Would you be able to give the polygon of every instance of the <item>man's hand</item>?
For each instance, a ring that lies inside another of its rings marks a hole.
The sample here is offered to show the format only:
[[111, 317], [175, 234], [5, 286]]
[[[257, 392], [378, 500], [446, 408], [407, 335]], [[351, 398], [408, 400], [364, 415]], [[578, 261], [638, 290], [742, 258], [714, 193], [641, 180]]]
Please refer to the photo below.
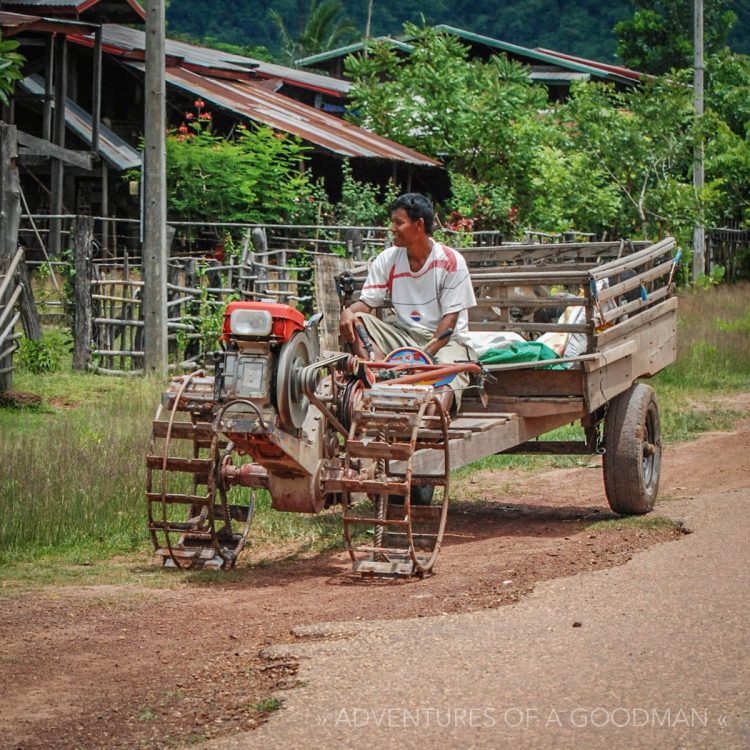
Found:
[[432, 357], [444, 346], [449, 342], [458, 321], [459, 313], [448, 313], [440, 321], [429, 344], [424, 348]]
[[350, 306], [342, 311], [340, 317], [340, 333], [343, 339], [348, 343], [354, 343], [356, 339], [355, 330], [354, 328], [358, 319], [356, 313], [361, 312], [369, 313], [371, 308], [360, 301], [356, 301]]

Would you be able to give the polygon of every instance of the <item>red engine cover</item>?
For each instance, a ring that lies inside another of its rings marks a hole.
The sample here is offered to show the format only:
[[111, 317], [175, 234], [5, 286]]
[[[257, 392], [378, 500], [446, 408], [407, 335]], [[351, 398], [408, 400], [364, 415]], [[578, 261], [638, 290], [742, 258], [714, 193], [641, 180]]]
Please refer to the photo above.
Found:
[[237, 309], [258, 310], [268, 311], [272, 317], [272, 329], [270, 337], [286, 341], [296, 332], [304, 329], [305, 320], [302, 313], [286, 304], [269, 302], [241, 301], [229, 302], [224, 315], [222, 341], [227, 342], [231, 338], [230, 319], [232, 311]]

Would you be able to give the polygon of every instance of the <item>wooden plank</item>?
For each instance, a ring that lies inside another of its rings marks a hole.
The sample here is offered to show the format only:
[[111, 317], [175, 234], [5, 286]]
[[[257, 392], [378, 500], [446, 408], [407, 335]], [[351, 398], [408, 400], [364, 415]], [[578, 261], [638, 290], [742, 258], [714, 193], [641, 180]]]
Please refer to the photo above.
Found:
[[620, 273], [626, 270], [631, 270], [651, 260], [653, 260], [671, 251], [676, 244], [674, 238], [668, 237], [640, 251], [635, 253], [599, 266], [591, 271], [592, 278], [596, 280], [600, 280]]
[[[526, 369], [521, 372], [515, 371], [493, 373], [497, 382], [485, 384], [485, 390], [490, 400], [488, 411], [509, 411], [496, 403], [501, 399], [508, 396], [521, 396], [525, 397], [542, 396], [583, 396], [583, 372], [579, 369], [553, 370], [538, 370]], [[480, 405], [480, 400], [469, 390], [464, 396], [462, 402], [464, 408], [474, 410]]]
[[598, 294], [598, 299], [602, 303], [610, 299], [618, 297], [627, 292], [638, 288], [642, 285], [655, 280], [663, 276], [667, 276], [673, 265], [673, 261], [670, 259], [653, 268], [640, 272], [636, 276], [614, 285], [601, 290]]
[[625, 321], [603, 331], [596, 335], [596, 344], [598, 349], [600, 349], [609, 343], [627, 335], [653, 320], [672, 311], [676, 311], [678, 303], [677, 297], [672, 297], [648, 309], [630, 317]]
[[340, 274], [350, 268], [352, 264], [350, 259], [332, 255], [321, 255], [315, 256], [315, 294], [316, 310], [323, 313], [323, 317], [318, 326], [321, 351], [340, 351], [339, 334], [339, 322], [341, 306], [336, 286], [336, 280]]
[[495, 321], [476, 321], [471, 323], [470, 329], [476, 331], [482, 331], [505, 332], [509, 331], [518, 332], [559, 332], [588, 333], [590, 329], [590, 325], [586, 324], [569, 324], [547, 323], [521, 322], [503, 322], [499, 320]]
[[638, 378], [652, 376], [676, 359], [676, 312], [674, 308], [662, 310], [662, 314], [643, 323], [640, 328], [630, 331], [627, 337], [635, 343], [633, 353], [588, 374], [585, 380], [587, 409], [591, 412], [627, 389]]
[[617, 307], [604, 313], [603, 320], [605, 324], [619, 319], [626, 315], [630, 315], [644, 309], [652, 306], [656, 303], [661, 301], [672, 293], [671, 287], [664, 286], [662, 288], [649, 292], [646, 300], [639, 298], [629, 303], [624, 304]]
[[26, 162], [26, 157], [34, 157], [55, 158], [71, 166], [91, 171], [93, 164], [92, 155], [88, 152], [72, 150], [35, 136], [19, 131], [18, 136], [18, 143], [23, 147], [19, 149], [19, 156], [22, 163]]

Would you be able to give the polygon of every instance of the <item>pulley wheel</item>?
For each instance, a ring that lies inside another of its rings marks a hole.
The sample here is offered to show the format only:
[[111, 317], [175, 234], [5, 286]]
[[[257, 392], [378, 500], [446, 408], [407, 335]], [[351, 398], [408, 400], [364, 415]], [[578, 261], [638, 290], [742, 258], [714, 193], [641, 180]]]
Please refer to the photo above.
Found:
[[282, 347], [279, 357], [276, 381], [276, 399], [279, 416], [280, 427], [285, 430], [291, 432], [298, 430], [302, 427], [309, 407], [309, 401], [302, 391], [302, 369], [311, 364], [313, 347], [305, 332], [297, 332]]

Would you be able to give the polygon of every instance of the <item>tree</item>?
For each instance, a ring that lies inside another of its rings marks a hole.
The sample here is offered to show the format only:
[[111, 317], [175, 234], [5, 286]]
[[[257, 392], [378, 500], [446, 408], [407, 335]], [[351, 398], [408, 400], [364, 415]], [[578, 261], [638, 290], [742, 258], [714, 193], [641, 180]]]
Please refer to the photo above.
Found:
[[[194, 112], [186, 113], [184, 122], [178, 127], [169, 130], [166, 141], [168, 209], [172, 218], [187, 221], [210, 222], [283, 222], [292, 219], [302, 199], [310, 194], [311, 187], [306, 173], [300, 171], [300, 163], [306, 159], [306, 149], [297, 138], [260, 126], [239, 126], [227, 138], [212, 132], [212, 117], [202, 100], [196, 100]], [[136, 171], [127, 176], [132, 179], [140, 176]]]
[[297, 33], [291, 32], [279, 12], [271, 9], [270, 14], [281, 36], [284, 57], [291, 64], [297, 59], [331, 49], [347, 43], [356, 36], [356, 29], [348, 18], [342, 17], [343, 5], [339, 0], [309, 0], [309, 6], [305, 7], [305, 0], [299, 0], [297, 8]]
[[677, 234], [686, 242], [698, 210], [698, 204], [690, 178], [693, 155], [694, 131], [691, 91], [685, 80], [658, 78], [644, 83], [640, 88], [621, 93], [604, 84], [587, 84], [575, 87], [572, 98], [560, 113], [567, 135], [566, 151], [580, 154], [587, 165], [592, 179], [603, 179], [620, 194], [620, 206], [610, 229], [621, 236], [640, 236], [654, 238], [668, 233]]
[[[613, 30], [618, 39], [618, 53], [625, 64], [638, 70], [657, 75], [665, 73], [671, 70], [691, 67], [693, 63], [693, 0], [634, 0], [635, 12], [632, 18], [616, 23]], [[704, 0], [704, 42], [706, 53], [718, 52], [726, 45], [728, 35], [737, 18], [733, 11], [727, 10], [728, 0]]]
[[15, 82], [23, 78], [22, 67], [25, 61], [24, 57], [15, 51], [20, 47], [18, 42], [14, 40], [3, 40], [0, 33], [0, 102], [7, 104], [15, 86]]
[[487, 62], [468, 60], [468, 49], [451, 35], [407, 24], [403, 28], [415, 50], [404, 60], [388, 43], [375, 41], [368, 43], [368, 55], [348, 57], [346, 69], [354, 84], [350, 94], [353, 121], [384, 136], [442, 160], [453, 174], [493, 187], [493, 202], [505, 203], [522, 211], [528, 200], [528, 175], [535, 147], [544, 140], [544, 121], [536, 115], [546, 102], [545, 90], [531, 83], [526, 69], [502, 56], [493, 57]]

